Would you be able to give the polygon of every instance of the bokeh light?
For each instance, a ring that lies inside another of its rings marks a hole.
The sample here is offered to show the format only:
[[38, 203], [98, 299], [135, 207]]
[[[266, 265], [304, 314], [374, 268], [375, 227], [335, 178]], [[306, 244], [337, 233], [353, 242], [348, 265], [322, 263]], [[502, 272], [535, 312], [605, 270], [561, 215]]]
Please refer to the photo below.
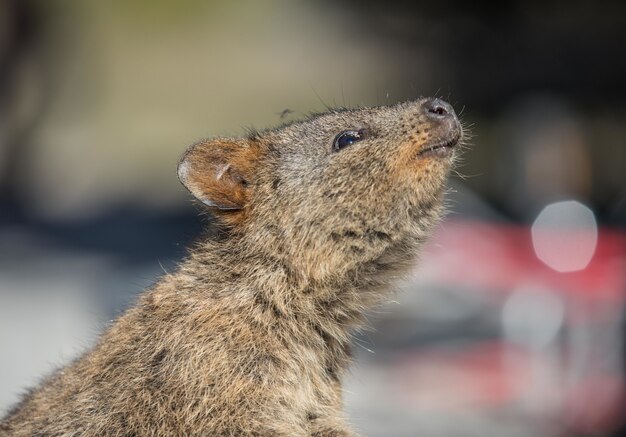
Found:
[[533, 246], [537, 257], [550, 267], [559, 272], [570, 272], [584, 269], [590, 262], [595, 252], [598, 235], [598, 227], [593, 211], [588, 207], [577, 201], [563, 201], [550, 204], [544, 208], [535, 220], [531, 228]]
[[513, 291], [504, 304], [502, 315], [502, 323], [505, 337], [515, 343], [529, 348], [540, 349], [549, 345], [557, 336], [564, 322], [565, 309], [562, 300], [549, 290], [543, 289], [539, 286], [526, 286]]

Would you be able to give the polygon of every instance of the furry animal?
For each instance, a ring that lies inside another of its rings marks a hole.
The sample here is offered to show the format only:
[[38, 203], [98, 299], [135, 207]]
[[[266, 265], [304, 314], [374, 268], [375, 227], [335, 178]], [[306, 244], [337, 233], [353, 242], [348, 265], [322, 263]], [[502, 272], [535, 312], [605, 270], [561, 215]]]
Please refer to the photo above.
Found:
[[204, 140], [190, 146], [177, 167], [180, 180], [215, 216], [222, 232], [199, 242], [175, 273], [168, 274], [139, 298], [138, 302], [110, 326], [93, 349], [46, 379], [4, 418], [0, 425], [1, 436], [153, 436], [186, 435], [236, 436], [353, 436], [342, 413], [341, 379], [350, 361], [350, 333], [362, 323], [364, 311], [389, 296], [390, 282], [412, 268], [417, 252], [440, 214], [445, 182], [462, 136], [462, 129], [452, 107], [439, 99], [427, 98], [386, 107], [332, 110], [276, 129], [253, 133], [247, 137]]

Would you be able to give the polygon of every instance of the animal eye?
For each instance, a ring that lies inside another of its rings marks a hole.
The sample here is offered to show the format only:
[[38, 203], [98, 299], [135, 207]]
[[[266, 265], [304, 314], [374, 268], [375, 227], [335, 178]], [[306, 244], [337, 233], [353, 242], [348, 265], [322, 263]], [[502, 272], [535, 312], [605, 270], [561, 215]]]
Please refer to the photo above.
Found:
[[338, 151], [356, 142], [363, 140], [366, 136], [366, 129], [361, 129], [359, 130], [348, 130], [341, 133], [335, 137], [333, 145], [333, 151]]

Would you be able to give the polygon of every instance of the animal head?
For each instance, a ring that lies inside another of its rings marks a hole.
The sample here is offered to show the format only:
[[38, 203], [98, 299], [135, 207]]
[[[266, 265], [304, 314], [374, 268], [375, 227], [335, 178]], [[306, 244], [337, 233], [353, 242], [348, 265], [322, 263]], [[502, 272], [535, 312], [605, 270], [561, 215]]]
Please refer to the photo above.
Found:
[[380, 257], [391, 247], [411, 249], [415, 242], [423, 239], [438, 215], [447, 175], [457, 153], [457, 146], [462, 136], [461, 126], [451, 106], [439, 99], [426, 98], [384, 107], [333, 110], [275, 129], [252, 134], [246, 138], [220, 138], [201, 141], [190, 146], [180, 161], [178, 172], [180, 180], [195, 197], [210, 209], [220, 223], [233, 234], [245, 236], [245, 244], [255, 245], [287, 260], [293, 269], [307, 276], [321, 278]]

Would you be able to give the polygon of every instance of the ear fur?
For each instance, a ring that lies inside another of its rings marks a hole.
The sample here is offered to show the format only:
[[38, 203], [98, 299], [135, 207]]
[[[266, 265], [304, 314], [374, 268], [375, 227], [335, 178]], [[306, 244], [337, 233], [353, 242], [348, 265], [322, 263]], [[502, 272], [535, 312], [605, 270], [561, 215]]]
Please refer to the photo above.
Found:
[[242, 210], [249, 199], [249, 184], [259, 153], [253, 142], [241, 139], [217, 139], [213, 140], [204, 140], [190, 146], [181, 159], [178, 166], [178, 176], [183, 185], [199, 200], [208, 206], [223, 211]]

